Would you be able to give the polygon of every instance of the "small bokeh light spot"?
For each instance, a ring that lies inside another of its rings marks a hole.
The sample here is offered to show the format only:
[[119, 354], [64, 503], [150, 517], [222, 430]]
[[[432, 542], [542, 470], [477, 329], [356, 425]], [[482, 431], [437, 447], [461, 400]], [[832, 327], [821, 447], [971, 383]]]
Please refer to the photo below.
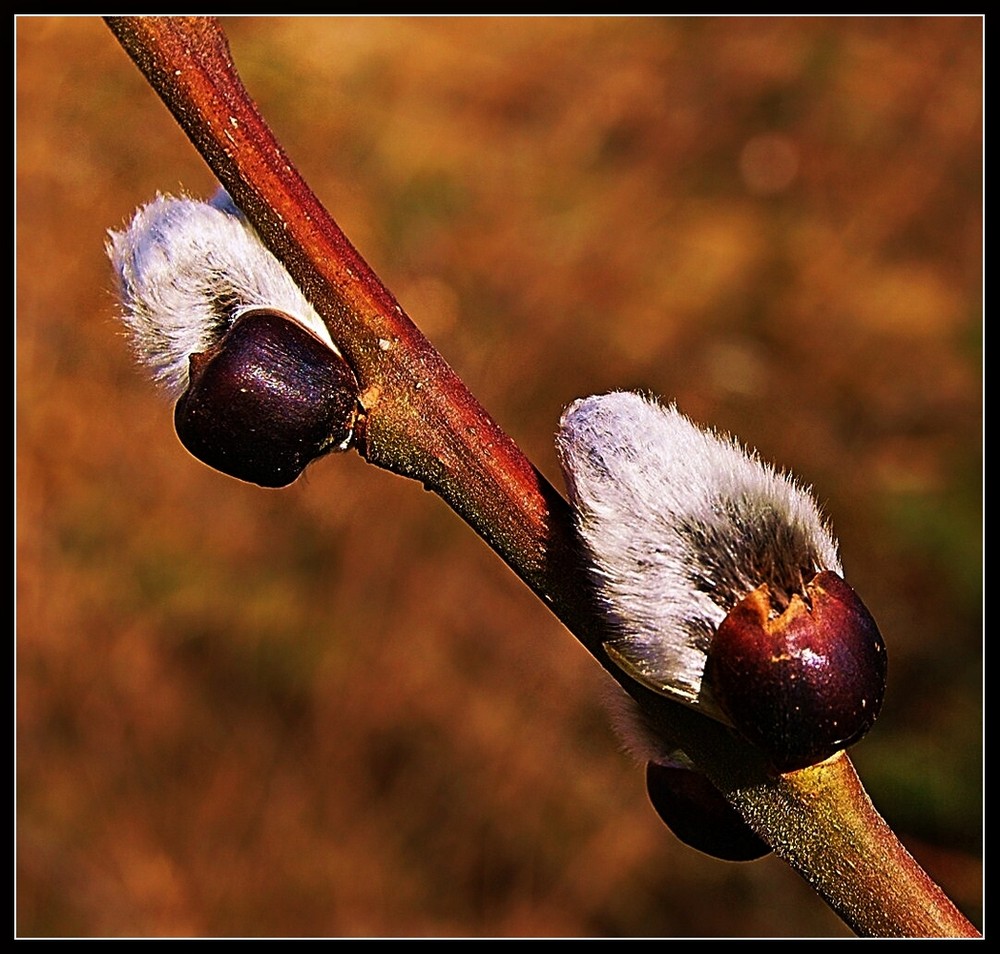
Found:
[[757, 195], [770, 195], [780, 193], [788, 189], [796, 178], [799, 167], [799, 151], [796, 144], [790, 137], [779, 134], [761, 134], [749, 139], [741, 152], [739, 165], [742, 178], [751, 193]]

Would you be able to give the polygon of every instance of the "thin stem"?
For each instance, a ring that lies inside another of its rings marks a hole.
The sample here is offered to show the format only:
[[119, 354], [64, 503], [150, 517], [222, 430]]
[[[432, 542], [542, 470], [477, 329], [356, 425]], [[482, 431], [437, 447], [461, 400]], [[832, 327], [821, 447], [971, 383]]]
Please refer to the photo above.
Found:
[[604, 624], [591, 607], [570, 508], [486, 412], [410, 320], [303, 181], [248, 96], [236, 72], [223, 30], [213, 18], [113, 17], [107, 23], [219, 179], [318, 310], [361, 382], [364, 416], [357, 447], [368, 462], [418, 480], [438, 494], [504, 559], [597, 659], [641, 703], [737, 807], [752, 827], [822, 895], [839, 915], [859, 933], [876, 936], [976, 936], [976, 931], [916, 864], [871, 805], [846, 757], [792, 775], [774, 778], [754, 751], [722, 726], [633, 683], [610, 662], [603, 650]]

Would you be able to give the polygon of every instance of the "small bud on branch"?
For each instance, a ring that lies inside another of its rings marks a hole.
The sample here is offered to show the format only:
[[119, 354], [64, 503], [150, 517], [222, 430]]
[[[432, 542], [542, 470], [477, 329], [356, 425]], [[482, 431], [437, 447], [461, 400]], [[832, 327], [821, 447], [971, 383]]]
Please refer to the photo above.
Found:
[[881, 706], [886, 680], [885, 649], [877, 627], [860, 600], [843, 580], [836, 544], [809, 492], [731, 440], [698, 428], [676, 410], [634, 393], [618, 392], [577, 400], [563, 415], [556, 442], [581, 534], [592, 559], [591, 578], [614, 635], [604, 646], [616, 663], [640, 683], [735, 727], [757, 746], [778, 771], [801, 769], [821, 761], [859, 740], [872, 725]]

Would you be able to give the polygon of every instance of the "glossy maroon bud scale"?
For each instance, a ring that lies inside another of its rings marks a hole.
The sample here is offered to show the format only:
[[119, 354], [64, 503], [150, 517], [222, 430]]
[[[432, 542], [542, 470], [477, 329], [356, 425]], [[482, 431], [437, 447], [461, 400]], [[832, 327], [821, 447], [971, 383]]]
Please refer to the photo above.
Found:
[[184, 446], [204, 463], [231, 476], [267, 487], [280, 487], [292, 483], [309, 463], [326, 453], [348, 447], [357, 414], [359, 389], [357, 380], [343, 357], [289, 316], [271, 309], [256, 309], [240, 315], [215, 346], [205, 352], [190, 356], [189, 385], [175, 406], [175, 428]]
[[775, 768], [783, 773], [815, 764], [858, 741], [874, 723], [882, 704], [886, 677], [886, 651], [876, 623], [856, 593], [836, 574], [825, 570], [814, 577], [805, 587], [804, 595], [794, 595], [785, 603], [779, 603], [766, 584], [753, 591], [734, 608], [718, 628], [708, 653], [705, 676], [714, 698], [735, 727], [766, 756]]
[[772, 849], [753, 832], [734, 807], [725, 799], [704, 774], [694, 770], [672, 766], [665, 766], [651, 760], [646, 767], [647, 792], [652, 805], [661, 819], [679, 840], [701, 852], [726, 861], [751, 861], [767, 855]]

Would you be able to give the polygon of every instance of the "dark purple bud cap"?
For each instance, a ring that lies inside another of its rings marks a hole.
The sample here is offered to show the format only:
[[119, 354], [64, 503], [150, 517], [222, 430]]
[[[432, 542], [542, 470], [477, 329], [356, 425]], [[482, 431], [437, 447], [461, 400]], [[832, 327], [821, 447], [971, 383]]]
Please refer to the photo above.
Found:
[[234, 477], [266, 487], [282, 487], [294, 481], [308, 464], [324, 454], [345, 447], [350, 440], [358, 406], [359, 384], [345, 359], [294, 320], [277, 311], [257, 310], [241, 315], [213, 349], [190, 356], [189, 386], [175, 406], [175, 428], [187, 450], [209, 466]]
[[854, 590], [835, 573], [823, 570], [806, 585], [804, 597], [794, 594], [784, 607], [777, 606], [766, 584], [749, 594], [727, 616], [716, 633], [708, 653], [705, 676], [713, 696], [732, 723], [782, 773], [818, 763], [861, 739], [873, 724], [881, 708], [885, 688], [887, 664], [885, 647], [876, 623]]
[[680, 841], [699, 851], [727, 861], [751, 861], [768, 854], [772, 849], [753, 832], [737, 811], [701, 772], [649, 762], [646, 769], [646, 784], [650, 801], [660, 818]]

